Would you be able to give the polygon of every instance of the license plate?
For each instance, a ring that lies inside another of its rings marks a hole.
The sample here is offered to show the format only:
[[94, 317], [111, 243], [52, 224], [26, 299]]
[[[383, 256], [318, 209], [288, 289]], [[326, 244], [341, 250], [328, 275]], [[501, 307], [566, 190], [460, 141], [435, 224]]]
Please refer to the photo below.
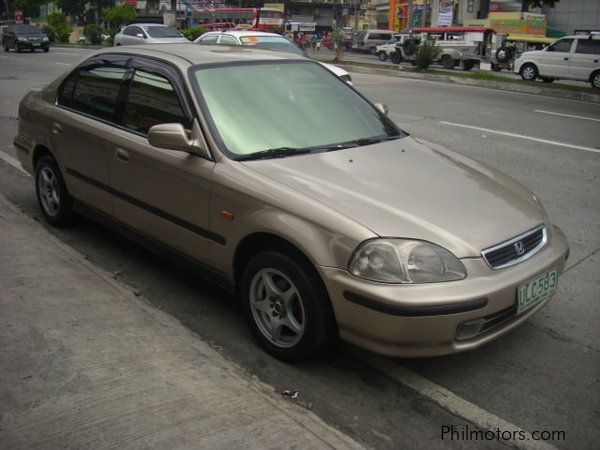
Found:
[[32, 46], [37, 47], [41, 46], [41, 44], [39, 43], [32, 43]]
[[553, 269], [518, 287], [517, 306], [517, 314], [520, 314], [553, 295], [556, 291], [558, 282], [558, 270]]

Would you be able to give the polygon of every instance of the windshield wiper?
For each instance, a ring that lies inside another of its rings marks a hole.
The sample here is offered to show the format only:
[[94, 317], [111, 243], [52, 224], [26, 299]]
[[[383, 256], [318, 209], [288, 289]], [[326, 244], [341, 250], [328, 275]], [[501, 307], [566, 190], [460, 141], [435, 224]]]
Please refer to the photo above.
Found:
[[361, 146], [369, 145], [385, 141], [395, 140], [404, 137], [404, 135], [395, 135], [393, 136], [383, 136], [367, 138], [358, 139], [352, 142], [356, 144], [356, 145]]
[[302, 154], [306, 154], [311, 152], [311, 148], [279, 147], [260, 151], [250, 154], [241, 156], [236, 158], [237, 161], [242, 161], [258, 159], [263, 159], [272, 158], [283, 157]]

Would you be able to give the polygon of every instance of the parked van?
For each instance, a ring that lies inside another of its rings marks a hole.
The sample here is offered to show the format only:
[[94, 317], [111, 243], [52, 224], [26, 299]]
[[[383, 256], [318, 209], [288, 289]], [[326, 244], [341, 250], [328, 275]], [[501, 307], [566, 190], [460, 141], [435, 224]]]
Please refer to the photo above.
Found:
[[540, 77], [544, 82], [549, 83], [559, 79], [568, 79], [589, 82], [593, 88], [600, 88], [600, 33], [591, 33], [587, 35], [576, 35], [564, 37], [542, 50], [525, 52], [515, 60], [514, 72], [520, 74], [524, 80], [533, 81]]
[[358, 32], [353, 35], [352, 50], [357, 51], [369, 52], [374, 54], [377, 46], [385, 44], [392, 40], [395, 33], [388, 30], [369, 30]]

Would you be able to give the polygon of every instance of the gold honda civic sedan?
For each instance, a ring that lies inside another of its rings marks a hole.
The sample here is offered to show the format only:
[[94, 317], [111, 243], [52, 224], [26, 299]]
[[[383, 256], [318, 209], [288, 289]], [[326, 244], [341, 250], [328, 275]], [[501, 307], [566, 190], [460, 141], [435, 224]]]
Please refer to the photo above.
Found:
[[42, 90], [26, 94], [19, 107], [19, 132], [14, 141], [23, 168], [34, 175], [37, 197], [46, 220], [54, 226], [67, 226], [77, 213], [93, 217], [217, 283], [238, 296], [255, 338], [266, 351], [283, 360], [298, 360], [338, 338], [375, 352], [395, 356], [433, 356], [474, 349], [513, 329], [537, 312], [555, 292], [569, 251], [563, 232], [551, 224], [538, 199], [518, 182], [492, 168], [431, 143], [407, 135], [387, 117], [384, 106], [372, 104], [357, 91], [317, 63], [295, 55], [235, 47], [166, 45], [101, 50]]

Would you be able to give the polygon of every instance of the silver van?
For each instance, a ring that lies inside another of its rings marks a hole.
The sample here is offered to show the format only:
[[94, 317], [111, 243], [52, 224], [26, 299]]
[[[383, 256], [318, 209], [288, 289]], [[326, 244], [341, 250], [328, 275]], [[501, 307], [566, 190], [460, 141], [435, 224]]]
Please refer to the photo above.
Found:
[[531, 51], [521, 54], [515, 61], [514, 72], [520, 74], [525, 81], [533, 81], [539, 78], [548, 83], [561, 79], [568, 79], [589, 82], [593, 88], [600, 88], [600, 34], [592, 33], [588, 35], [579, 35], [567, 36], [559, 40], [540, 51]]
[[392, 40], [395, 33], [388, 30], [368, 30], [366, 31], [357, 32], [353, 35], [352, 48], [353, 51], [359, 51], [368, 52], [374, 54], [377, 46], [385, 44]]

